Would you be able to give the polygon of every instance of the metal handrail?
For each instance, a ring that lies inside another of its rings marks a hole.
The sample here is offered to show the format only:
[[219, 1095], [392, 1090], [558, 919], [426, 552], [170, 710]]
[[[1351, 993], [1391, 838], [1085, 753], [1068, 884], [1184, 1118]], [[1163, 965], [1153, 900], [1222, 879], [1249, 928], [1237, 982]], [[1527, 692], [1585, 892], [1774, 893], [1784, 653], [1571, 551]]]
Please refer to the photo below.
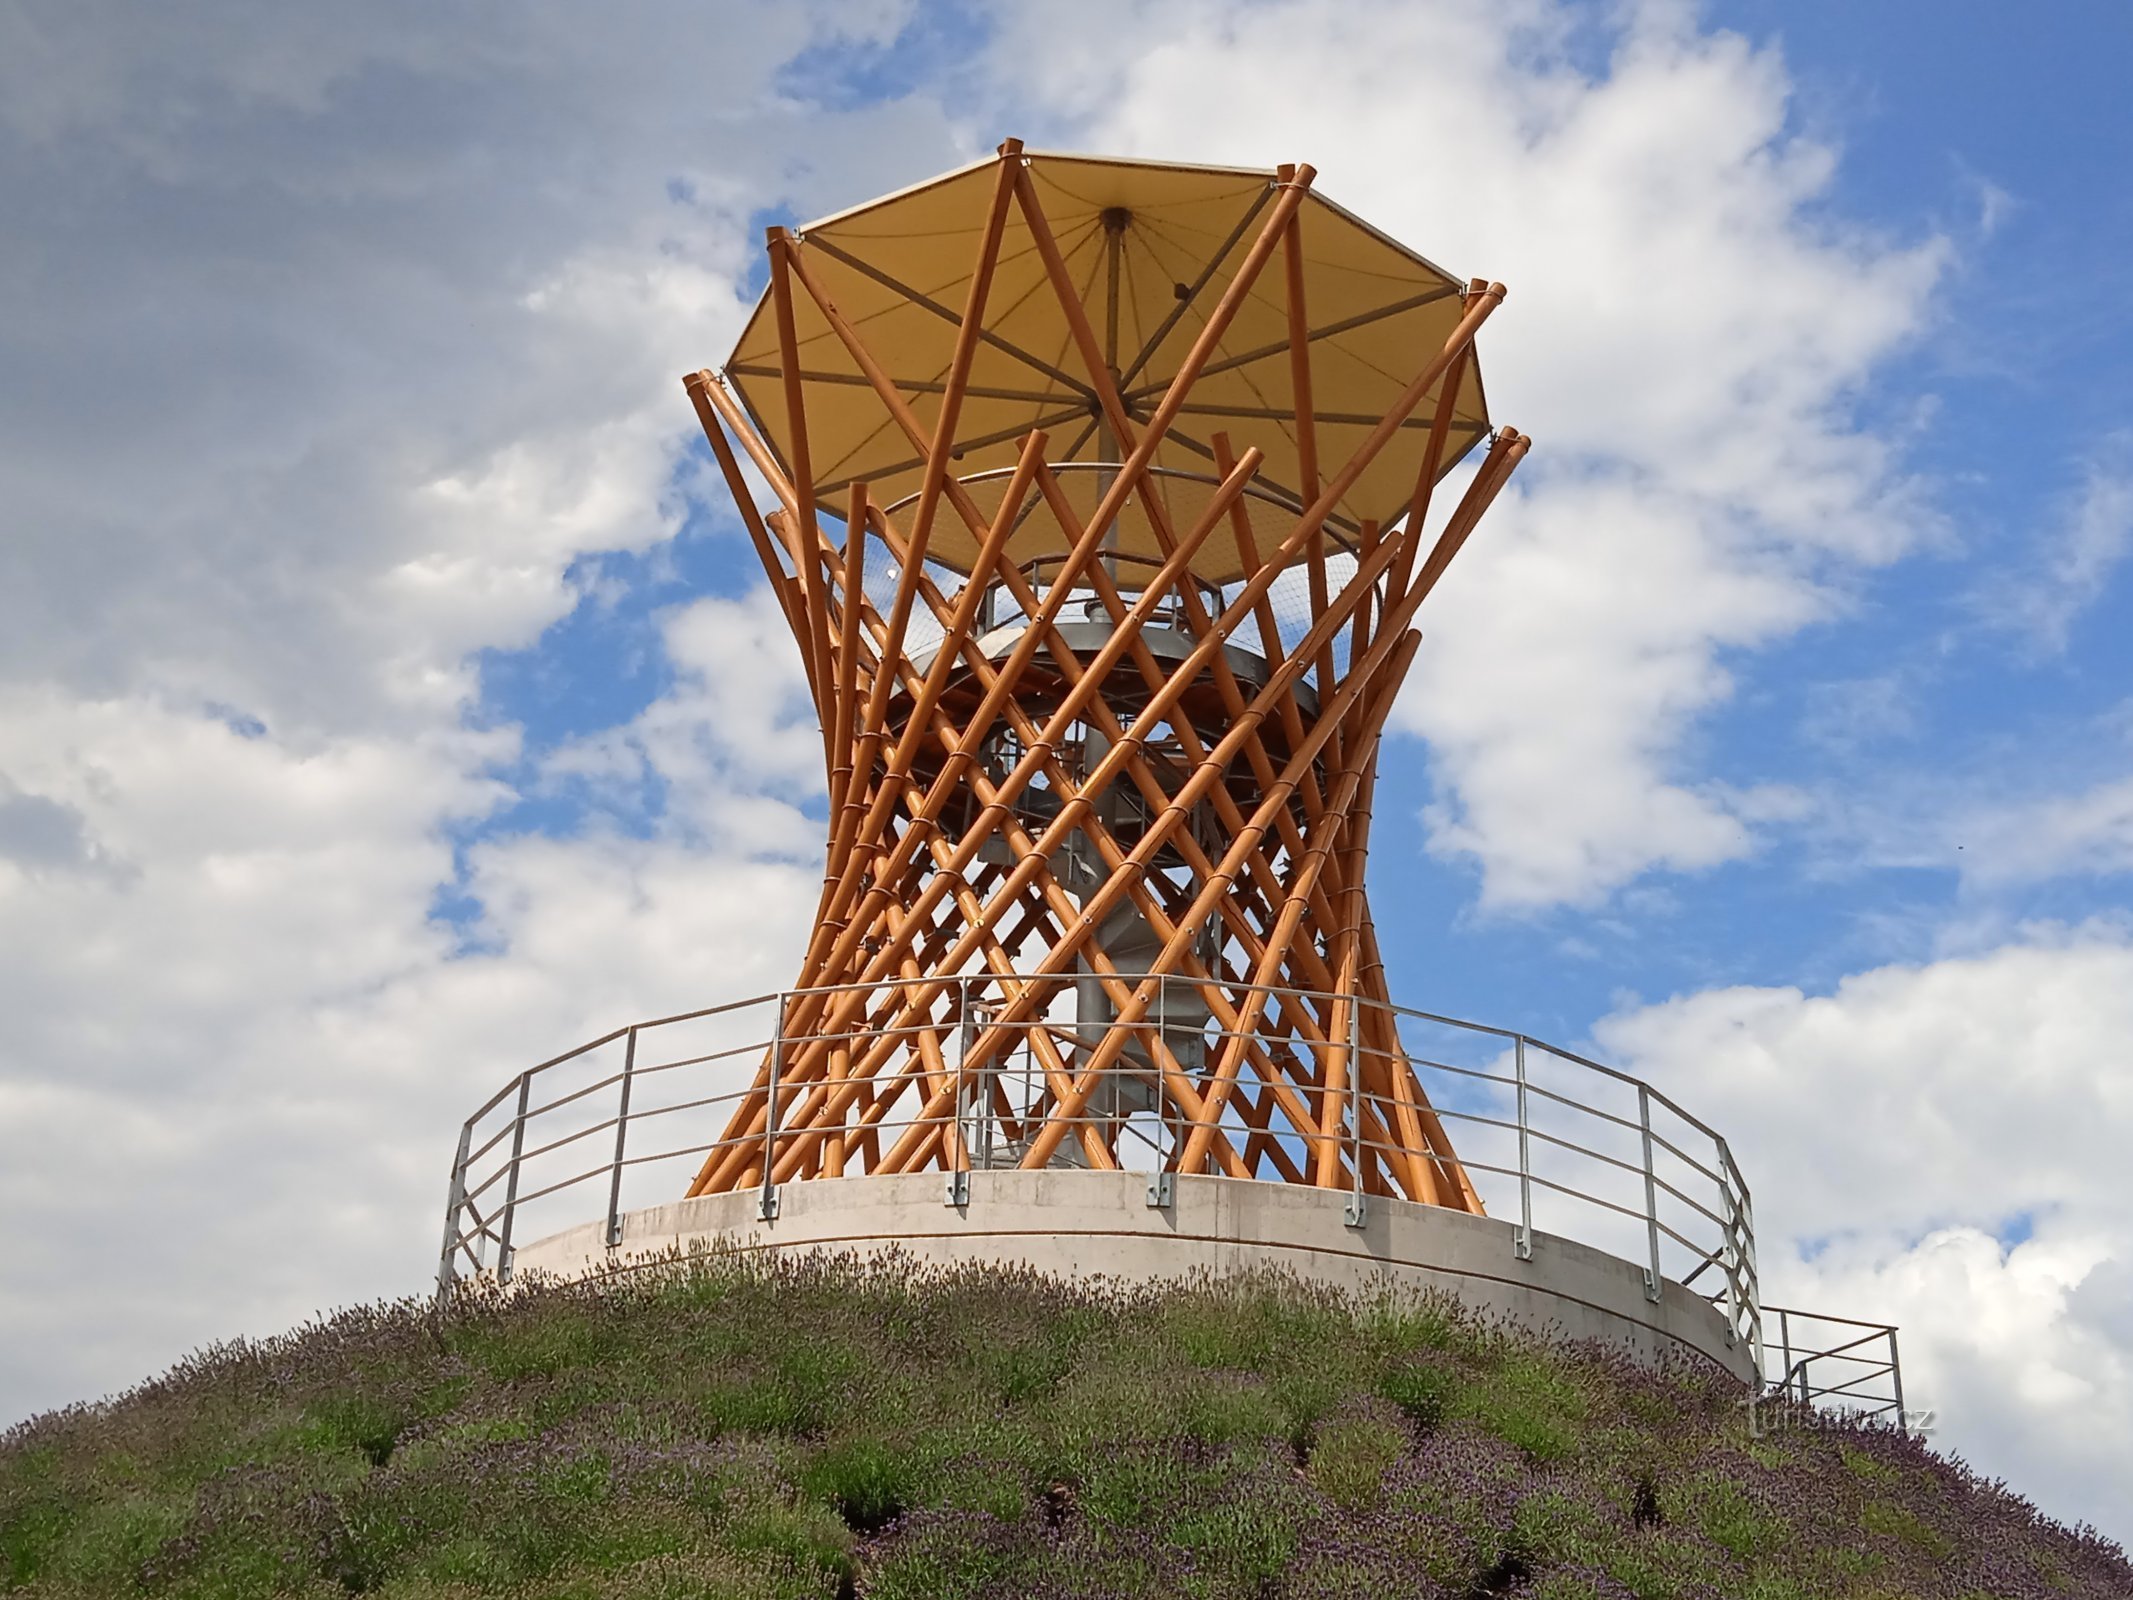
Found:
[[[1755, 1415], [1761, 1427], [1791, 1408], [1812, 1411], [1833, 1402], [1847, 1402], [1836, 1408], [1849, 1416], [1887, 1421], [1908, 1432], [1918, 1425], [1905, 1404], [1897, 1327], [1889, 1324], [1770, 1305], [1764, 1315], [1775, 1322], [1780, 1367]], [[1814, 1331], [1825, 1326], [1845, 1331], [1834, 1336]]]
[[[949, 1029], [938, 1021], [872, 1028], [861, 1018], [831, 1031], [787, 1033], [803, 1003], [856, 993], [908, 996], [926, 990], [960, 1017], [958, 1048], [939, 1059], [958, 1087], [951, 1111], [931, 1118], [895, 1114], [881, 1099], [846, 1131], [850, 1151], [879, 1150], [914, 1128], [941, 1127], [952, 1198], [969, 1203], [969, 1172], [1023, 1159], [1006, 1130], [1030, 1120], [1057, 1121], [1030, 1039], [1046, 1031], [1073, 1064], [1112, 1028], [1125, 1026], [1162, 1064], [1122, 1054], [1109, 1071], [1112, 1084], [1180, 1074], [1198, 1081], [1176, 1052], [1197, 1045], [1208, 1062], [1237, 1034], [1191, 1004], [1199, 985], [1183, 978], [1122, 974], [1135, 985], [1155, 984], [1154, 1002], [1137, 1022], [1064, 1022], [1041, 1013], [1000, 1031], [997, 1008], [1014, 988], [1059, 978], [984, 972], [874, 983], [812, 986], [674, 1014], [622, 1027], [513, 1076], [464, 1123], [455, 1153], [438, 1276], [442, 1293], [467, 1269], [508, 1281], [524, 1210], [604, 1179], [609, 1246], [620, 1244], [624, 1179], [650, 1167], [774, 1141], [781, 1102], [803, 1103], [821, 1080], [785, 1084], [762, 1128], [729, 1137], [715, 1124], [754, 1093], [751, 1083], [677, 1097], [663, 1083], [706, 1088], [700, 1075], [789, 1054], [824, 1041]], [[1720, 1280], [1704, 1296], [1725, 1315], [1728, 1343], [1746, 1340], [1756, 1372], [1766, 1370], [1750, 1191], [1723, 1136], [1640, 1079], [1521, 1032], [1364, 999], [1348, 1008], [1348, 1040], [1257, 1032], [1268, 1045], [1305, 1056], [1337, 1049], [1382, 1059], [1384, 1046], [1361, 1044], [1365, 1008], [1390, 1023], [1436, 1117], [1478, 1130], [1461, 1163], [1491, 1209], [1515, 1218], [1514, 1249], [1522, 1260], [1533, 1253], [1536, 1199], [1642, 1231], [1647, 1296], [1657, 1301], [1667, 1283], [1689, 1286], [1716, 1266]], [[1267, 1133], [1292, 1169], [1309, 1177], [1330, 1138], [1353, 1224], [1369, 1207], [1363, 1153], [1396, 1154], [1396, 1120], [1425, 1106], [1365, 1089], [1354, 1071], [1328, 1131]], [[1202, 1124], [1157, 1099], [1161, 1113], [1122, 1111], [1100, 1083], [1071, 1128], [1093, 1128], [1113, 1144], [1128, 1129], [1153, 1160], [1151, 1205], [1172, 1192], [1168, 1179], [1195, 1128], [1209, 1126], [1242, 1144], [1251, 1137], [1233, 1100]], [[1788, 1323], [1779, 1370], [1789, 1398], [1839, 1395], [1815, 1375], [1844, 1352], [1832, 1347], [1796, 1354]], [[1329, 1016], [1332, 995], [1268, 985], [1223, 983], [1233, 1002], [1262, 993], [1286, 1016]], [[1437, 1028], [1486, 1042], [1498, 1052], [1489, 1067], [1436, 1059], [1442, 1052], [1410, 1047], [1407, 1035]], [[551, 1171], [557, 1151], [612, 1131], [612, 1155], [598, 1166]], [[659, 1052], [675, 1029], [728, 1029], [759, 1018], [747, 1036], [697, 1040]], [[775, 1217], [777, 1183], [762, 1181], [761, 1215]], [[1551, 1217], [1549, 1232], [1575, 1238], [1586, 1224]], [[980, 1033], [994, 1042], [984, 1060], [963, 1066]], [[1079, 1132], [1062, 1143], [1060, 1162], [1082, 1158]], [[914, 1052], [911, 1076], [941, 1085]], [[1894, 1329], [1859, 1323], [1887, 1341], [1893, 1371]], [[1597, 1102], [1608, 1093], [1634, 1096], [1626, 1109]], [[644, 1148], [646, 1135], [660, 1131], [675, 1144]]]

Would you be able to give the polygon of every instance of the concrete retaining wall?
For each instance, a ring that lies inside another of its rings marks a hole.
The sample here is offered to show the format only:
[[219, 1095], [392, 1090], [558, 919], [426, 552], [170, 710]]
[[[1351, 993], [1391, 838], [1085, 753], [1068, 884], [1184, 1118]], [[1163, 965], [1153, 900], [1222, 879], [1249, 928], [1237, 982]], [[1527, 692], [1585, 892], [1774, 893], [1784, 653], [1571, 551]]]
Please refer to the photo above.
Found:
[[797, 1181], [780, 1187], [777, 1220], [760, 1221], [756, 1190], [685, 1200], [627, 1213], [618, 1247], [606, 1247], [604, 1218], [517, 1249], [513, 1272], [575, 1277], [623, 1268], [663, 1253], [709, 1247], [836, 1250], [866, 1253], [898, 1247], [923, 1264], [1023, 1263], [1045, 1273], [1137, 1283], [1272, 1268], [1352, 1291], [1391, 1285], [1445, 1290], [1477, 1308], [1568, 1337], [1606, 1341], [1649, 1361], [1672, 1349], [1696, 1352], [1746, 1380], [1753, 1372], [1748, 1345], [1729, 1341], [1725, 1317], [1694, 1292], [1668, 1281], [1656, 1303], [1646, 1296], [1644, 1267], [1571, 1240], [1537, 1232], [1530, 1260], [1517, 1259], [1512, 1223], [1372, 1196], [1363, 1227], [1346, 1226], [1344, 1192], [1208, 1176], [1178, 1176], [1172, 1206], [1147, 1204], [1147, 1174], [1050, 1169], [971, 1172], [968, 1205], [949, 1207], [942, 1174]]

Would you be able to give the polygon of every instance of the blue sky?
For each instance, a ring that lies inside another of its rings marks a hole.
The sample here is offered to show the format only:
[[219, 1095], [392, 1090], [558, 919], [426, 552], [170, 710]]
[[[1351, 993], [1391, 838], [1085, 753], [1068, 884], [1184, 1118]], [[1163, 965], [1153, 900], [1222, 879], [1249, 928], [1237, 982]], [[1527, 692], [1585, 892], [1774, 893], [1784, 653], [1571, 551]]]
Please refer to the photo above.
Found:
[[[1853, 399], [1860, 417], [1895, 436], [1935, 529], [1923, 550], [1848, 582], [1841, 613], [1775, 646], [1729, 656], [1734, 694], [1687, 739], [1679, 761], [1712, 782], [1808, 784], [1892, 812], [1929, 804], [1933, 791], [2043, 795], [2099, 781], [2121, 769], [2133, 667], [2133, 586], [2104, 578], [2054, 642], [2015, 625], [1997, 592], [2021, 583], [2077, 506], [2092, 464], [2133, 471], [2123, 375], [2133, 368], [2133, 303], [2115, 291], [2133, 236], [2133, 189], [2122, 178], [2126, 136], [2100, 115], [2116, 84], [2112, 39], [2133, 46], [2133, 21], [2110, 6], [2060, 13], [2048, 27], [2015, 12], [1971, 7], [1955, 27], [1914, 8], [1715, 6], [1707, 18], [1781, 52], [1793, 82], [1792, 129], [1843, 147], [1818, 212], [1904, 241], [1942, 232], [1960, 245], [1917, 336], [1889, 354]], [[1962, 839], [1871, 850], [1809, 826], [1777, 834], [1752, 856], [1694, 873], [1656, 873], [1601, 901], [1493, 914], [1477, 907], [1473, 865], [1388, 836], [1372, 863], [1402, 990], [1418, 1003], [1573, 1037], [1627, 994], [1650, 999], [1729, 983], [1826, 986], [1864, 961], [1930, 955], [1943, 925], [1981, 907], [1965, 890]], [[672, 687], [657, 618], [696, 595], [744, 593], [758, 573], [731, 515], [716, 501], [693, 503], [674, 540], [649, 553], [585, 557], [571, 578], [595, 593], [527, 649], [490, 652], [481, 665], [484, 713], [525, 730], [527, 771], [548, 749], [624, 723]], [[818, 45], [783, 71], [841, 106], [900, 97], [935, 81], [982, 16], [935, 13], [889, 40]], [[1991, 892], [1994, 918], [2076, 921], [2117, 911], [2123, 881], [2108, 873], [2048, 877]], [[582, 826], [584, 795], [536, 797], [468, 827], [467, 837]], [[1418, 812], [1435, 782], [1427, 744], [1399, 738], [1386, 751], [1387, 793]], [[646, 830], [663, 802], [655, 792], [606, 821]], [[797, 219], [766, 210], [751, 225]], [[1497, 402], [1515, 420], [1517, 395]]]
[[2123, 901], [2133, 862], [2133, 305], [2122, 287], [2133, 227], [2121, 78], [2133, 17], [2118, 6], [1408, 4], [1408, 0], [1089, 0], [1074, 31], [1038, 4], [657, 4], [595, 21], [559, 0], [478, 24], [414, 4], [312, 17], [220, 0], [192, 9], [25, 5], [0, 21], [0, 285], [0, 920], [0, 1205], [8, 1216], [0, 1307], [0, 1416], [112, 1390], [202, 1341], [420, 1283], [456, 1121], [522, 1064], [630, 1018], [775, 988], [791, 975], [819, 870], [819, 741], [802, 719], [795, 658], [695, 432], [678, 375], [723, 357], [760, 282], [760, 233], [958, 164], [1010, 134], [1044, 145], [1246, 163], [1311, 159], [1323, 190], [1450, 266], [1512, 285], [1482, 347], [1495, 414], [1536, 436], [1531, 464], [1422, 616], [1427, 640], [1385, 752], [1370, 873], [1398, 997], [1606, 1051], [1731, 1131], [1758, 1194], [1766, 1278], [1786, 1297], [1903, 1321], [1915, 1390], [1942, 1413], [1942, 1440], [2061, 1512], [2133, 1532], [2133, 1274], [2118, 1153], [2133, 1131], [2133, 925]]

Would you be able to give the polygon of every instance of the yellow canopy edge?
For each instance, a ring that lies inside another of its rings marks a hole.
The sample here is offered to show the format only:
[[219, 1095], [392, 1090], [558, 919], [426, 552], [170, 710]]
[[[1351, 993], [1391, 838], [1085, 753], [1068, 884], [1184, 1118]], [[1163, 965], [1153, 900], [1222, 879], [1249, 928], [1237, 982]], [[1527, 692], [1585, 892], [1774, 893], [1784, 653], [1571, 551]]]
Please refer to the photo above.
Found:
[[[1028, 152], [1024, 158], [1049, 225], [1132, 417], [1146, 420], [1247, 250], [1278, 181], [1275, 173]], [[796, 235], [806, 267], [929, 432], [933, 426], [997, 176], [990, 160], [811, 224]], [[1463, 313], [1463, 282], [1313, 193], [1298, 211], [1318, 462], [1328, 478], [1443, 345]], [[1122, 451], [1102, 423], [1087, 373], [1023, 215], [1011, 207], [956, 434], [953, 469], [988, 513], [999, 500], [1023, 435], [1040, 426], [1051, 436], [1047, 452], [1080, 516], [1091, 511]], [[1212, 435], [1225, 431], [1238, 454], [1255, 445], [1266, 457], [1246, 503], [1260, 556], [1278, 543], [1302, 498], [1285, 276], [1279, 256], [1260, 274], [1154, 458], [1168, 516], [1180, 532], [1196, 519], [1217, 480]], [[797, 289], [794, 301], [810, 450], [818, 501], [834, 512], [855, 480], [890, 510], [917, 491], [923, 463], [813, 299]], [[1335, 545], [1350, 546], [1366, 518], [1387, 526], [1403, 515], [1423, 460], [1428, 428], [1441, 397], [1434, 390], [1344, 497], [1327, 526]], [[792, 461], [776, 320], [766, 292], [725, 367], [729, 382], [782, 462]], [[1490, 431], [1478, 362], [1463, 364], [1444, 472]], [[1194, 573], [1209, 584], [1237, 582], [1248, 566], [1227, 524], [1196, 553]], [[1060, 552], [1067, 540], [1041, 506], [1009, 541], [1008, 557], [1019, 564]], [[928, 557], [966, 571], [977, 547], [962, 521], [944, 509], [933, 526]], [[1159, 560], [1161, 546], [1137, 504], [1121, 513], [1113, 543], [1126, 556]]]

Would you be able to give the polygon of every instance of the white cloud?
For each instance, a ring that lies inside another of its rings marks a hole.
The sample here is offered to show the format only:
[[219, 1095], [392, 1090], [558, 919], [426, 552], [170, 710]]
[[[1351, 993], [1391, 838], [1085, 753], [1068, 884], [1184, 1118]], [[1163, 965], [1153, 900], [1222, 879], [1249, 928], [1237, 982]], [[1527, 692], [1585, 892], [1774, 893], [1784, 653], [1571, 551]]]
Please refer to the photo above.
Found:
[[2133, 1254], [2125, 1242], [2123, 1150], [2133, 1135], [2133, 1080], [2125, 1072], [2125, 1041], [2133, 1035], [2133, 943], [2103, 927], [2069, 930], [1969, 956], [1858, 973], [1824, 996], [1787, 988], [1720, 989], [1615, 1014], [1594, 1030], [1613, 1060], [1655, 1081], [1729, 1136], [1755, 1193], [1762, 1267], [1770, 1300], [1901, 1322], [1909, 1400], [1941, 1413], [1936, 1443], [2014, 1481], [2055, 1515], [2086, 1517], [2122, 1537], [2129, 1532], [2123, 1486], [2133, 1478], [2133, 1327], [2125, 1314]]
[[823, 39], [880, 37], [902, 12], [879, 4], [642, 9], [589, 24], [575, 7], [531, 4], [502, 22], [407, 5], [328, 15], [228, 3], [173, 16], [100, 6], [12, 7], [0, 21], [0, 282], [17, 314], [0, 331], [0, 833], [0, 1208], [14, 1222], [0, 1251], [0, 1417], [106, 1391], [207, 1339], [286, 1326], [323, 1304], [420, 1286], [456, 1121], [511, 1071], [619, 1021], [787, 981], [820, 869], [786, 865], [804, 832], [794, 760], [749, 755], [746, 738], [778, 739], [784, 674], [749, 603], [674, 621], [677, 678], [704, 703], [647, 713], [643, 744], [703, 822], [691, 832], [482, 843], [463, 853], [464, 889], [482, 908], [469, 943], [431, 911], [461, 872], [453, 838], [513, 797], [492, 775], [518, 758], [515, 729], [484, 731], [476, 653], [528, 645], [579, 601], [571, 564], [589, 551], [650, 548], [671, 537], [698, 482], [680, 373], [718, 358], [741, 319], [759, 209], [825, 210], [962, 156], [924, 100], [819, 113], [773, 87], [780, 64]]
[[2101, 595], [2133, 549], [2133, 433], [2120, 433], [2108, 437], [2084, 462], [2081, 486], [2039, 542], [2032, 567], [2009, 580], [1998, 582], [1980, 598], [1979, 604], [2003, 625], [2027, 634], [2040, 649], [2063, 651], [2073, 624]]
[[2014, 802], [1969, 814], [1962, 823], [1966, 880], [1987, 889], [2073, 874], [2113, 874], [2133, 871], [2133, 777], [2102, 782], [2077, 792]]
[[[588, 29], [573, 7], [534, 4], [500, 28], [416, 5], [335, 17], [223, 3], [172, 20], [74, 7], [12, 12], [15, 50], [0, 52], [0, 177], [12, 218], [0, 265], [11, 303], [37, 307], [0, 330], [0, 422], [12, 444], [0, 463], [12, 534], [1, 550], [0, 675], [58, 680], [100, 697], [141, 691], [231, 705], [277, 728], [407, 728], [458, 715], [476, 691], [469, 651], [527, 645], [575, 603], [563, 572], [580, 550], [646, 547], [672, 534], [680, 509], [664, 492], [694, 428], [675, 374], [717, 358], [738, 328], [758, 208], [863, 194], [876, 166], [947, 163], [957, 154], [922, 106], [808, 115], [770, 88], [778, 64], [825, 32], [881, 27], [881, 7], [737, 7], [714, 24], [679, 7], [651, 8]], [[824, 177], [809, 162], [846, 138], [863, 156]]]
[[1401, 721], [1432, 740], [1447, 797], [1431, 814], [1435, 847], [1479, 864], [1485, 903], [1509, 907], [1598, 899], [1651, 867], [1695, 870], [1753, 848], [1753, 811], [1677, 776], [1682, 739], [1732, 688], [1723, 655], [1780, 639], [1830, 611], [1825, 582], [1904, 551], [1927, 520], [1881, 439], [1857, 427], [1850, 407], [1877, 362], [1920, 326], [1947, 249], [1940, 239], [1906, 246], [1843, 224], [1824, 205], [1837, 153], [1791, 129], [1786, 74], [1776, 51], [1693, 30], [1684, 7], [1633, 7], [1598, 70], [1584, 65], [1596, 36], [1590, 15], [1539, 0], [1491, 8], [1292, 2], [1259, 6], [1111, 4], [1099, 22], [1064, 38], [1034, 6], [995, 45], [1000, 77], [1068, 121], [1077, 143], [1180, 158], [1313, 162], [1324, 191], [1455, 270], [1503, 279], [1512, 293], [1482, 341], [1494, 409], [1536, 438], [1523, 493], [1495, 513], [1421, 622], [1428, 636]]
[[1863, 678], [1829, 680], [1807, 686], [1807, 708], [1801, 723], [1801, 733], [1809, 742], [1825, 750], [1848, 756], [1875, 744], [1910, 738], [1917, 730], [1916, 685], [1910, 674], [1892, 672]]
[[2133, 1329], [2112, 1321], [2133, 1265], [2119, 1232], [2090, 1218], [2050, 1218], [2034, 1236], [2011, 1246], [1974, 1227], [1938, 1230], [1912, 1245], [1841, 1246], [1810, 1263], [1782, 1263], [1786, 1292], [1823, 1308], [1865, 1309], [1899, 1323], [1908, 1408], [1932, 1412], [1932, 1443], [2013, 1484], [2060, 1520], [2088, 1520], [2122, 1540], [2132, 1533], [2123, 1496], [2133, 1424]]
[[1452, 782], [1429, 814], [1432, 850], [1482, 860], [1486, 903], [1511, 906], [1587, 899], [1654, 866], [1690, 871], [1736, 857], [1751, 848], [1750, 828], [1772, 796], [1675, 781], [1669, 761], [1687, 726], [1730, 694], [1731, 678], [1714, 658], [1717, 645], [1750, 646], [1788, 634], [1827, 609], [1813, 589], [1772, 559], [1743, 549], [1716, 528], [1708, 508], [1623, 479], [1593, 475], [1572, 495], [1544, 489], [1499, 500], [1485, 539], [1476, 539], [1446, 577], [1424, 622], [1428, 642], [1400, 710], [1407, 727], [1425, 733]]
[[[1997, 924], [1996, 939], [2022, 914], [2026, 893], [2044, 885], [2097, 884], [2133, 869], [2133, 750], [2133, 701], [2094, 715], [2071, 719], [2036, 716], [2015, 741], [2004, 736], [1986, 741], [1978, 751], [1936, 751], [1932, 765], [1897, 770], [1870, 784], [1826, 791], [1817, 800], [1816, 819], [1828, 861], [1834, 869], [1924, 868], [1958, 875], [1966, 914]], [[1876, 679], [1843, 689], [1826, 711], [1819, 707], [1809, 726], [1828, 743], [1912, 734], [1901, 682], [1884, 696]]]
[[[470, 777], [481, 749], [347, 738], [310, 753], [134, 702], [85, 709], [50, 694], [0, 706], [0, 768], [70, 821], [73, 860], [122, 863], [123, 872], [0, 863], [0, 1009], [11, 1019], [0, 1087], [0, 1210], [35, 1223], [9, 1229], [0, 1274], [29, 1290], [0, 1298], [0, 1408], [12, 1415], [137, 1378], [190, 1345], [241, 1330], [269, 1332], [324, 1304], [419, 1288], [455, 1124], [511, 1072], [626, 1020], [778, 987], [797, 959], [817, 872], [694, 844], [603, 836], [494, 842], [473, 849], [465, 887], [482, 905], [472, 954], [430, 913], [436, 888], [454, 876], [445, 820], [478, 815], [500, 798], [497, 785]], [[458, 737], [493, 750], [500, 736]]]
[[1988, 237], [1998, 232], [2012, 215], [2021, 209], [2022, 202], [2011, 192], [1981, 175], [1971, 174], [1971, 183], [1975, 191], [1978, 208], [1977, 227], [1981, 235]]
[[[406, 1191], [373, 1172], [418, 1123], [393, 1122], [435, 1054], [399, 1046], [372, 1055], [335, 1038], [334, 1014], [443, 961], [452, 939], [426, 919], [431, 896], [452, 869], [441, 822], [486, 810], [495, 788], [465, 776], [476, 752], [365, 738], [306, 751], [136, 701], [86, 705], [48, 691], [7, 695], [0, 723], [0, 762], [22, 789], [77, 818], [80, 840], [115, 872], [0, 872], [0, 1003], [11, 1020], [0, 1071], [0, 1171], [10, 1217], [5, 1275], [20, 1287], [0, 1304], [0, 1383], [10, 1411], [110, 1385], [235, 1318], [252, 1327], [263, 1303], [289, 1314], [341, 1288], [345, 1241], [325, 1218], [351, 1205], [390, 1212]], [[354, 1266], [355, 1282], [392, 1284]]]
[[823, 825], [802, 815], [797, 804], [823, 789], [824, 745], [789, 627], [767, 588], [757, 588], [744, 599], [703, 598], [665, 616], [661, 631], [674, 685], [627, 725], [566, 745], [543, 763], [543, 776], [554, 785], [583, 780], [605, 810], [628, 818], [645, 813], [647, 792], [657, 793], [656, 821], [668, 836], [754, 854], [811, 860], [822, 853]]

